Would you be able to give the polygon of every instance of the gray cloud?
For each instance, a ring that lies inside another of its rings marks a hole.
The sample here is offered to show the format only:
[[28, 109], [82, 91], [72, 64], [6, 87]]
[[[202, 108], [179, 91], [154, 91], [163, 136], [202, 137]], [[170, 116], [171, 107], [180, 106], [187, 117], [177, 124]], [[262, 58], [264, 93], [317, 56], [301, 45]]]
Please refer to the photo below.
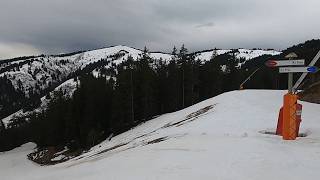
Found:
[[212, 22], [208, 22], [210, 23], [206, 23], [200, 24], [194, 27], [198, 28], [202, 28], [215, 26], [214, 25], [214, 23]]
[[0, 59], [13, 58], [11, 57], [20, 56], [24, 56], [37, 55], [41, 54], [40, 51], [33, 47], [29, 45], [18, 43], [11, 43], [1, 44], [0, 42], [0, 52], [1, 56]]
[[[32, 48], [35, 53], [41, 52], [46, 53], [57, 53], [88, 49], [120, 44], [142, 48], [146, 45], [152, 50], [170, 51], [173, 45], [180, 46], [183, 42], [191, 50], [196, 50], [215, 47], [222, 48], [253, 47], [282, 49], [296, 43], [313, 38], [320, 38], [320, 24], [316, 22], [320, 16], [318, 9], [320, 2], [316, 0], [301, 1], [297, 0], [270, 0], [266, 1], [246, 0], [178, 0], [174, 1], [170, 0], [96, 0], [92, 1], [86, 0], [0, 0], [0, 44], [12, 47], [20, 43]], [[0, 53], [0, 59], [4, 57], [4, 48]], [[12, 56], [16, 55], [11, 52]]]

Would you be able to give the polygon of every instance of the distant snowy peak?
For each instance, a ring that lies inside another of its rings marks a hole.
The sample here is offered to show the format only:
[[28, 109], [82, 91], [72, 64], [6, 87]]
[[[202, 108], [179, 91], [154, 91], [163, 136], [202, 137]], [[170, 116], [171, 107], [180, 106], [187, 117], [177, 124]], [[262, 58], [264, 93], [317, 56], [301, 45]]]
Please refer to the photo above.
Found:
[[[272, 50], [267, 50], [253, 49], [255, 50], [247, 49], [236, 49], [235, 55], [237, 59], [244, 58], [245, 60], [249, 60], [263, 55], [278, 55], [282, 53], [280, 51]], [[214, 54], [217, 55], [221, 55], [223, 54], [232, 52], [234, 50], [228, 49], [230, 50], [224, 50], [216, 49], [218, 50], [203, 51], [205, 52], [196, 53], [196, 58], [201, 60], [204, 61], [209, 61]]]
[[[72, 73], [80, 69], [84, 68], [88, 65], [99, 61], [103, 59], [108, 61], [112, 59], [110, 57], [115, 55], [119, 53], [123, 53], [123, 56], [118, 56], [120, 57], [112, 62], [118, 64], [124, 61], [128, 56], [132, 56], [136, 60], [143, 52], [140, 50], [125, 46], [119, 46], [111, 47], [88, 51], [78, 53], [71, 55], [58, 55], [42, 56], [23, 59], [0, 64], [0, 77], [7, 76], [7, 77], [17, 89], [20, 89], [29, 94], [29, 91], [32, 91], [36, 86], [42, 89], [49, 87], [51, 83], [56, 82], [60, 82], [67, 77]], [[171, 58], [171, 54], [159, 53], [152, 53], [151, 51], [150, 56], [156, 59], [161, 59], [168, 62]]]
[[196, 59], [199, 59], [203, 61], [209, 61], [214, 54], [217, 55], [221, 55], [232, 51], [230, 50], [210, 50], [212, 51], [207, 51], [199, 53], [196, 53]]
[[[107, 58], [108, 56], [116, 54], [120, 52], [126, 52], [128, 56], [129, 55], [136, 59], [142, 54], [142, 51], [137, 49], [121, 45], [117, 46], [116, 46], [105, 48], [89, 51], [83, 53], [82, 58], [87, 60], [94, 59], [100, 59]], [[272, 50], [250, 49], [245, 49], [239, 48], [241, 49], [235, 49], [239, 52], [236, 52], [236, 57], [239, 58], [243, 58], [247, 60], [248, 60], [264, 55], [278, 55], [282, 53], [280, 51]], [[234, 51], [230, 49], [218, 49], [216, 50], [205, 51], [198, 53], [196, 53], [196, 58], [206, 61], [210, 59], [214, 53], [217, 55], [225, 54], [226, 53]], [[151, 51], [150, 56], [155, 59], [162, 59], [167, 61], [171, 59], [172, 55], [170, 54], [158, 52], [152, 52]]]
[[[34, 59], [38, 61], [37, 63], [38, 65], [43, 64], [40, 62], [46, 60], [49, 61], [63, 61], [67, 60], [74, 63], [78, 67], [82, 68], [91, 63], [97, 62], [102, 59], [106, 59], [111, 56], [123, 52], [125, 55], [120, 59], [118, 59], [119, 63], [126, 59], [129, 55], [136, 59], [142, 54], [141, 50], [121, 45], [117, 45], [119, 46], [115, 46], [104, 48], [82, 52], [67, 56], [50, 56], [32, 57], [34, 58], [20, 60], [9, 62], [6, 64], [0, 64], [0, 69], [10, 65], [15, 64], [26, 62], [31, 59]], [[281, 52], [273, 50], [263, 50], [237, 49], [236, 56], [238, 58], [244, 58], [245, 60], [249, 60], [262, 55], [277, 55], [281, 53]], [[223, 50], [219, 49], [217, 50], [213, 50], [203, 51], [196, 54], [196, 58], [205, 61], [209, 61], [214, 53], [218, 55], [224, 54], [233, 51], [230, 49]], [[150, 57], [156, 59], [161, 59], [165, 61], [170, 61], [173, 55], [165, 53], [157, 52], [150, 52]]]
[[[114, 55], [121, 52], [125, 52], [126, 54], [131, 56], [135, 59], [137, 59], [142, 53], [142, 51], [137, 49], [125, 46], [119, 45], [120, 46], [116, 46], [105, 48], [89, 51], [82, 53], [82, 55], [81, 59], [86, 60], [97, 60], [104, 59], [112, 55]], [[150, 55], [153, 58], [158, 59], [169, 60], [171, 59], [171, 55], [169, 54], [156, 52], [156, 53], [151, 52]]]
[[[142, 51], [137, 49], [121, 45], [117, 46], [116, 46], [105, 48], [89, 51], [83, 53], [83, 59], [102, 59], [120, 52], [125, 52], [129, 55], [133, 57], [135, 59], [139, 57], [142, 53]], [[239, 48], [241, 49], [237, 49], [236, 56], [238, 58], [244, 58], [248, 60], [264, 55], [277, 55], [281, 53], [280, 51], [272, 50], [250, 49], [245, 49]], [[201, 60], [210, 60], [214, 52], [217, 55], [226, 54], [224, 53], [232, 52], [232, 50], [230, 49], [222, 50], [224, 49], [216, 49], [218, 50], [205, 51], [198, 53], [196, 53], [196, 58], [200, 59]], [[173, 56], [170, 54], [158, 52], [151, 52], [150, 55], [153, 58], [157, 59], [170, 60]]]
[[281, 54], [281, 52], [273, 50], [262, 50], [256, 49], [258, 50], [242, 49], [238, 49], [239, 53], [236, 54], [237, 58], [243, 58], [247, 60], [248, 60], [264, 55], [277, 55]]
[[[127, 54], [131, 56], [135, 59], [139, 57], [140, 54], [142, 54], [142, 51], [137, 49], [125, 46], [120, 45], [118, 46], [117, 46], [106, 48], [90, 51], [85, 52], [84, 59], [89, 59], [93, 58], [98, 59], [105, 58], [109, 55], [112, 55], [121, 52], [127, 52]], [[278, 55], [282, 53], [280, 51], [272, 50], [250, 49], [245, 49], [239, 48], [241, 49], [237, 49], [236, 56], [238, 58], [245, 58], [243, 59], [248, 60], [264, 55]], [[218, 50], [205, 51], [198, 53], [196, 53], [196, 58], [205, 61], [209, 61], [214, 53], [217, 55], [221, 55], [230, 52], [234, 51], [230, 49], [216, 49]], [[170, 60], [173, 56], [170, 54], [158, 52], [151, 52], [150, 55], [152, 58], [165, 60], [166, 61]]]
[[[102, 59], [106, 59], [111, 56], [118, 54], [116, 53], [124, 52], [126, 56], [125, 57], [129, 55], [136, 59], [142, 54], [142, 51], [137, 49], [125, 46], [119, 45], [120, 46], [115, 46], [104, 48], [93, 50], [86, 51], [72, 54], [73, 55], [45, 55], [36, 57], [26, 58], [21, 58], [21, 61], [19, 58], [15, 58], [18, 60], [13, 61], [9, 61], [6, 63], [1, 63], [0, 65], [0, 69], [3, 68], [7, 67], [10, 65], [12, 65], [25, 62], [32, 60], [40, 61], [64, 61], [66, 60], [70, 62], [74, 62], [81, 67], [87, 66], [86, 65], [91, 63], [96, 62]], [[171, 55], [169, 54], [157, 52], [150, 52], [150, 56], [153, 58], [158, 59], [169, 60], [171, 59]], [[41, 62], [40, 63], [37, 64], [41, 64]]]

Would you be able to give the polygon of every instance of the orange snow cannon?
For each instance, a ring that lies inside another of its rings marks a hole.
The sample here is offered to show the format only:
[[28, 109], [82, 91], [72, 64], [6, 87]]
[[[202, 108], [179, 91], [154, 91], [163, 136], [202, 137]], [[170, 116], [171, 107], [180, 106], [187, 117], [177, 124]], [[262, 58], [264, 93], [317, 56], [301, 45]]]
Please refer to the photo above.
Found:
[[298, 133], [297, 132], [298, 128], [297, 127], [297, 103], [298, 96], [294, 94], [289, 93], [285, 95], [284, 96], [283, 114], [282, 131], [282, 135], [284, 140], [295, 140], [296, 138]]
[[[302, 113], [302, 105], [297, 103], [296, 106], [296, 134], [297, 138], [299, 136], [299, 132], [300, 126], [302, 119], [301, 117]], [[282, 136], [283, 128], [283, 108], [282, 106], [279, 112], [278, 122], [277, 124], [276, 135]]]

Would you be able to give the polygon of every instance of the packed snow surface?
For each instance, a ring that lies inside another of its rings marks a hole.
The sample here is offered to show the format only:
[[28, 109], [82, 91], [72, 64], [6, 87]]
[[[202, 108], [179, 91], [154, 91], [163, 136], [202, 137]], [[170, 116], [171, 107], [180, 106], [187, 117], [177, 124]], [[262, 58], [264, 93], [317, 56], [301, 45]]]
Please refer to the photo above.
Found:
[[320, 132], [319, 111], [320, 105], [303, 102], [302, 126], [301, 131], [308, 134], [307, 138], [299, 138], [295, 141], [285, 141], [278, 136], [263, 134], [259, 131], [275, 129], [278, 115], [278, 111], [281, 105], [284, 91], [261, 90], [245, 90], [226, 93], [210, 99], [180, 111], [160, 116], [94, 147], [87, 153], [63, 163], [52, 166], [39, 166], [26, 159], [26, 155], [34, 150], [35, 144], [29, 143], [11, 151], [0, 154], [0, 173], [1, 180], [82, 180], [103, 180], [108, 179], [131, 180], [149, 180], [153, 179], [174, 180], [193, 180], [197, 179], [206, 180], [220, 179], [225, 180], [253, 180], [289, 179], [293, 180], [310, 179], [318, 179], [320, 175]]

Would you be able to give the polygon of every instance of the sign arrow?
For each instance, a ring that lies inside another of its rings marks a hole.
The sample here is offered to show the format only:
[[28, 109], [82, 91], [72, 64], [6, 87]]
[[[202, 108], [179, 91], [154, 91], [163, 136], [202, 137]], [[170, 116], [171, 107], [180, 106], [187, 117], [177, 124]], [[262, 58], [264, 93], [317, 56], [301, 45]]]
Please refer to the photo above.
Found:
[[301, 72], [306, 73], [316, 73], [318, 70], [318, 68], [314, 66], [308, 66], [306, 67], [280, 67], [279, 69], [279, 73], [297, 73]]
[[265, 64], [266, 66], [271, 67], [276, 67], [277, 65], [277, 61], [273, 60], [268, 60]]
[[299, 59], [295, 60], [268, 60], [265, 64], [266, 66], [271, 67], [287, 66], [303, 66], [305, 64], [305, 60], [303, 59]]
[[307, 68], [308, 72], [312, 73], [316, 73], [318, 70], [318, 68], [314, 66], [310, 66], [312, 67]]

